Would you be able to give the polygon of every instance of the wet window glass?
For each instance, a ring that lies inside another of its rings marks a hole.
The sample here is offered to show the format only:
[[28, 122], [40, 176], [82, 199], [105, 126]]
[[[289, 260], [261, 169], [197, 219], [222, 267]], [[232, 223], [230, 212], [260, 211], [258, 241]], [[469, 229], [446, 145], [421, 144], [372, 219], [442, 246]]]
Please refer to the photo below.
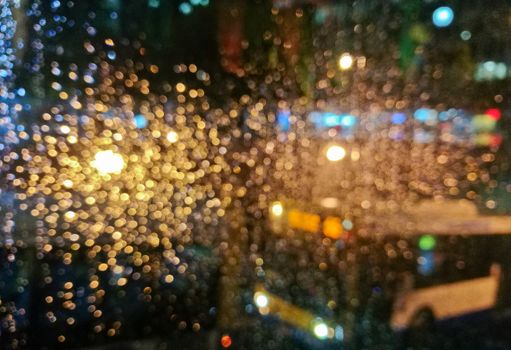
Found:
[[510, 153], [511, 5], [508, 1], [365, 0], [347, 1], [317, 0], [0, 0], [0, 349], [209, 349], [315, 350], [326, 349], [509, 349], [511, 342], [507, 330], [511, 321], [511, 208]]

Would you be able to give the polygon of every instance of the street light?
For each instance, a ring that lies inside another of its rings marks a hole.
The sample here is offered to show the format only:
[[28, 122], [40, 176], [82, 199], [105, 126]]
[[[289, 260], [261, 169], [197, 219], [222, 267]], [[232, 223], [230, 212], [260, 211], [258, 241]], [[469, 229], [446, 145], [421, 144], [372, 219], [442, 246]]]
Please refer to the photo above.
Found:
[[255, 304], [258, 308], [263, 308], [267, 307], [269, 303], [269, 299], [267, 295], [265, 293], [261, 292], [256, 292], [254, 296], [254, 300]]
[[283, 214], [284, 209], [282, 203], [278, 201], [277, 202], [273, 202], [270, 207], [271, 214], [274, 216], [279, 217]]
[[110, 150], [106, 150], [104, 151], [98, 151], [95, 155], [94, 159], [91, 163], [91, 166], [98, 170], [102, 174], [120, 173], [124, 167], [124, 161], [121, 155]]
[[70, 188], [72, 188], [74, 184], [72, 180], [68, 179], [67, 179], [63, 181], [63, 186], [69, 189]]
[[167, 140], [171, 143], [173, 143], [177, 142], [179, 138], [178, 134], [174, 131], [169, 131], [166, 136]]
[[354, 61], [352, 56], [348, 53], [345, 53], [341, 55], [338, 62], [339, 68], [342, 70], [346, 70], [350, 69], [353, 65]]
[[342, 160], [346, 155], [346, 151], [342, 146], [336, 145], [332, 145], [331, 147], [330, 145], [326, 151], [326, 156], [329, 161], [336, 162]]
[[319, 320], [318, 319], [313, 327], [313, 332], [315, 336], [319, 339], [326, 339], [328, 336], [329, 332], [329, 328], [323, 321]]

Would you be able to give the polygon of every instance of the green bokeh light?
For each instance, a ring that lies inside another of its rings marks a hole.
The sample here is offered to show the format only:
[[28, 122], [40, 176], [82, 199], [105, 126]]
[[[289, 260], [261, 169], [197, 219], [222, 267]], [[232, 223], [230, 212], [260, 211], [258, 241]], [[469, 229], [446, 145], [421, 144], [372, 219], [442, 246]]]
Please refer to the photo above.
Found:
[[436, 244], [436, 238], [431, 235], [423, 235], [419, 240], [419, 248], [422, 250], [431, 250], [435, 248]]

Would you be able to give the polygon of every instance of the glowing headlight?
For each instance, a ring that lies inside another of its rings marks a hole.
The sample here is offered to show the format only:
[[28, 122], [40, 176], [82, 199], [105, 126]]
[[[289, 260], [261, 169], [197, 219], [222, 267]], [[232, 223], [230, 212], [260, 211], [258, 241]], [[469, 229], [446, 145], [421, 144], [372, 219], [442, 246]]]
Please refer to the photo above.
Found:
[[256, 292], [254, 296], [254, 300], [255, 304], [258, 308], [263, 308], [268, 306], [269, 302], [268, 296], [264, 293], [260, 292]]

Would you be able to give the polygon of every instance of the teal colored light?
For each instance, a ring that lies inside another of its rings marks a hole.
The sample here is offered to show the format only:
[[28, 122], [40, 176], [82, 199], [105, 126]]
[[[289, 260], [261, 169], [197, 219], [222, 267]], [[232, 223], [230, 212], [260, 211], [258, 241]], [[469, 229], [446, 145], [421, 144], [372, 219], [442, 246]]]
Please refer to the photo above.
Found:
[[145, 128], [148, 124], [148, 122], [146, 118], [143, 115], [139, 114], [135, 116], [134, 121], [136, 128], [141, 129], [141, 128]]
[[342, 117], [339, 115], [332, 113], [325, 113], [323, 116], [323, 122], [324, 126], [329, 127], [337, 126], [341, 124], [342, 120]]
[[152, 8], [158, 8], [160, 5], [160, 0], [148, 0], [148, 6]]
[[454, 13], [452, 9], [451, 8], [446, 6], [444, 6], [437, 8], [433, 13], [432, 18], [433, 24], [437, 27], [446, 27], [450, 25], [453, 21], [454, 17]]
[[190, 14], [191, 13], [193, 9], [191, 5], [187, 2], [183, 2], [185, 3], [181, 3], [179, 7], [180, 12], [186, 15]]
[[421, 236], [419, 240], [419, 248], [422, 250], [427, 251], [432, 250], [435, 248], [436, 244], [436, 238], [431, 235], [423, 235], [425, 236]]
[[345, 127], [352, 127], [356, 125], [357, 119], [356, 117], [352, 115], [347, 114], [341, 116], [341, 125]]

